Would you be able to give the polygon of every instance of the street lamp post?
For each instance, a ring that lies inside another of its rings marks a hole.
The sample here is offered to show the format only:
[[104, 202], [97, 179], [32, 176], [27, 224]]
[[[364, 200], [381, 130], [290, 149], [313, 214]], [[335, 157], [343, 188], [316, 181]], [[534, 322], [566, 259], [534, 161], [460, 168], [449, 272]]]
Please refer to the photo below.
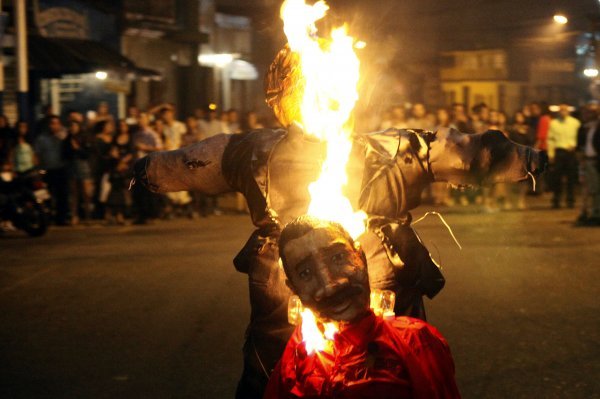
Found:
[[26, 15], [26, 0], [15, 0], [14, 2], [16, 15], [15, 15], [17, 55], [17, 99], [19, 120], [28, 120], [28, 91], [29, 91], [27, 55], [27, 38]]

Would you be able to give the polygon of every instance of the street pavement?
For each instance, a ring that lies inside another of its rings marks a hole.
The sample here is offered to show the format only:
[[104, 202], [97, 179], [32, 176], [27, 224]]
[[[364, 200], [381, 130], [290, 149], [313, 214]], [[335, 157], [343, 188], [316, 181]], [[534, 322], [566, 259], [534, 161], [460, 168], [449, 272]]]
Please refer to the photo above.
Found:
[[[246, 215], [226, 215], [195, 220], [160, 221], [148, 226], [94, 226], [51, 229], [46, 236], [35, 240], [15, 231], [0, 238], [0, 396], [4, 398], [232, 398], [241, 368], [241, 347], [249, 314], [247, 279], [235, 270], [231, 261], [254, 228]], [[448, 339], [454, 357], [458, 384], [464, 398], [600, 398], [600, 228], [577, 228], [572, 225], [578, 210], [549, 210], [546, 200], [535, 199], [533, 210], [483, 214], [475, 207], [440, 209], [463, 248], [459, 249], [439, 219], [432, 215], [414, 225], [436, 260], [441, 263], [447, 280], [445, 289], [426, 305], [430, 322]], [[420, 208], [413, 214], [415, 220], [428, 209]]]

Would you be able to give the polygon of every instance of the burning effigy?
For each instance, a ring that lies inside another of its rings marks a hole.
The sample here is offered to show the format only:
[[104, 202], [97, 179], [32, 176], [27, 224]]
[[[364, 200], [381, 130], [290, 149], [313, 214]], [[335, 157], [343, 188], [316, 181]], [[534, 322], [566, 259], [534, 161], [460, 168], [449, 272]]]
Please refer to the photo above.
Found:
[[195, 191], [211, 195], [239, 191], [247, 200], [253, 224], [257, 228], [234, 260], [235, 269], [248, 275], [251, 313], [244, 349], [244, 371], [238, 387], [238, 398], [261, 397], [271, 371], [280, 357], [293, 330], [287, 319], [288, 301], [292, 294], [286, 285], [279, 259], [278, 239], [284, 225], [300, 216], [308, 214], [340, 223], [360, 243], [368, 262], [368, 276], [371, 289], [392, 290], [396, 297], [394, 314], [426, 319], [422, 296], [434, 297], [444, 286], [444, 279], [439, 268], [411, 226], [411, 211], [420, 204], [422, 191], [433, 182], [442, 181], [458, 185], [478, 185], [506, 181], [519, 181], [541, 172], [546, 162], [544, 154], [530, 148], [513, 143], [496, 130], [470, 136], [449, 128], [434, 132], [392, 128], [385, 131], [362, 134], [353, 131], [352, 113], [358, 94], [356, 89], [360, 64], [353, 47], [354, 41], [344, 28], [334, 29], [328, 37], [320, 37], [314, 23], [325, 16], [327, 6], [321, 1], [310, 7], [301, 0], [286, 0], [281, 13], [289, 43], [276, 56], [265, 78], [266, 99], [284, 128], [255, 130], [237, 134], [221, 134], [179, 150], [153, 153], [135, 164], [135, 180], [154, 192]]

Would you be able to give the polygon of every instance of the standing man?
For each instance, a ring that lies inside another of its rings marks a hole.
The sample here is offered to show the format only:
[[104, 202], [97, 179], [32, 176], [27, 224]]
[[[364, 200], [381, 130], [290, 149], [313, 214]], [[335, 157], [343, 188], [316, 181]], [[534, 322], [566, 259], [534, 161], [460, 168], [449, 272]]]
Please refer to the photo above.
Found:
[[186, 127], [184, 123], [175, 119], [175, 115], [174, 108], [170, 105], [166, 105], [163, 109], [161, 113], [161, 118], [163, 119], [165, 127], [164, 130], [165, 142], [164, 144], [165, 150], [173, 150], [177, 149], [181, 147], [181, 141], [182, 137], [186, 132]]
[[34, 146], [39, 162], [40, 168], [45, 169], [46, 173], [45, 177], [50, 191], [55, 202], [55, 224], [61, 226], [65, 226], [70, 224], [69, 205], [69, 179], [67, 165], [67, 161], [64, 155], [65, 140], [67, 133], [57, 115], [48, 116], [48, 131], [36, 138]]
[[580, 162], [580, 174], [583, 180], [583, 186], [582, 211], [577, 221], [581, 225], [587, 225], [600, 226], [600, 163], [599, 159], [600, 151], [600, 122], [597, 108], [589, 106], [584, 110], [588, 120], [579, 131], [577, 147], [578, 155]]
[[566, 187], [566, 203], [569, 208], [573, 208], [575, 203], [574, 190], [577, 178], [577, 161], [575, 151], [577, 144], [577, 137], [578, 131], [581, 125], [580, 121], [570, 115], [569, 105], [561, 103], [560, 107], [558, 117], [550, 122], [547, 141], [548, 149], [548, 155], [552, 168], [552, 188], [553, 192], [552, 207], [556, 209], [560, 208], [560, 202], [562, 193], [563, 177], [567, 178]]
[[[144, 112], [139, 114], [138, 125], [139, 127], [137, 132], [133, 137], [133, 143], [136, 154], [136, 158], [142, 158], [153, 152], [163, 150], [163, 143], [159, 135], [151, 128], [148, 114]], [[146, 224], [150, 218], [155, 217], [155, 206], [154, 195], [139, 185], [134, 185], [132, 196], [137, 215], [134, 224]]]
[[433, 125], [427, 117], [427, 112], [424, 103], [415, 103], [412, 109], [412, 117], [406, 122], [406, 126], [394, 126], [392, 127], [401, 128], [409, 127], [412, 129], [416, 129], [431, 130], [435, 127]]

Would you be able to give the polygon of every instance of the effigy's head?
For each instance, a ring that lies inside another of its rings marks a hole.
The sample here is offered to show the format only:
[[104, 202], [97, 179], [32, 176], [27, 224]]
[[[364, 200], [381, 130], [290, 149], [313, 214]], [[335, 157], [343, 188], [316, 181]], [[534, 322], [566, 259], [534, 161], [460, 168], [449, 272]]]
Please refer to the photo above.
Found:
[[369, 311], [370, 292], [366, 260], [364, 253], [340, 224], [308, 216], [301, 216], [286, 225], [281, 234], [279, 242], [280, 255], [287, 278], [287, 284], [301, 300], [304, 306], [312, 310], [322, 319], [340, 321], [350, 321], [355, 320]]
[[291, 50], [288, 44], [284, 48], [279, 51], [269, 68], [264, 80], [264, 87], [267, 105], [272, 108], [279, 122], [285, 127], [291, 126], [292, 122], [301, 120], [300, 111], [304, 90], [304, 80], [301, 73], [299, 55]]

